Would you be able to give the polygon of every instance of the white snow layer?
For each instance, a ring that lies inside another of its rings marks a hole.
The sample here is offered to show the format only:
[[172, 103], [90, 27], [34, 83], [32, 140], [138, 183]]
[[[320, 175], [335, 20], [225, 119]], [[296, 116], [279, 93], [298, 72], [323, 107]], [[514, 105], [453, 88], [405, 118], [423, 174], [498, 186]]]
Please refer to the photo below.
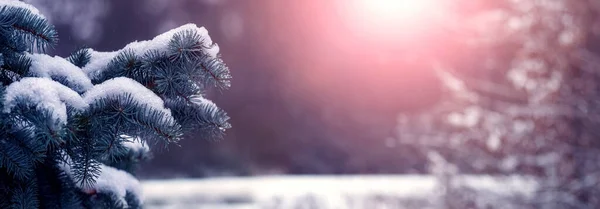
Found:
[[3, 112], [10, 113], [17, 103], [17, 99], [26, 99], [31, 105], [35, 105], [38, 108], [52, 110], [52, 117], [64, 124], [67, 120], [67, 105], [71, 106], [77, 110], [83, 111], [89, 107], [89, 105], [100, 99], [106, 98], [128, 93], [132, 96], [133, 100], [146, 105], [155, 110], [162, 112], [168, 117], [172, 117], [170, 110], [164, 107], [164, 103], [162, 99], [145, 87], [132, 79], [121, 77], [108, 80], [100, 84], [94, 86], [84, 93], [83, 97], [71, 89], [59, 83], [48, 78], [26, 77], [17, 82], [13, 83], [7, 87], [5, 97], [3, 102], [4, 106]]
[[106, 68], [109, 62], [119, 54], [119, 51], [111, 52], [98, 52], [91, 49], [88, 49], [88, 53], [89, 52], [91, 56], [89, 61], [82, 69], [87, 75], [88, 77], [93, 79], [98, 77]]
[[41, 17], [45, 19], [45, 16], [44, 16], [40, 13], [38, 9], [31, 5], [18, 0], [0, 0], [0, 8], [6, 6], [13, 7], [24, 8], [30, 10], [31, 12], [32, 13]]
[[204, 96], [195, 96], [191, 98], [190, 101], [195, 104], [201, 106], [201, 105], [216, 106], [216, 104], [212, 101], [203, 97]]
[[47, 109], [51, 110], [54, 118], [58, 119], [61, 123], [66, 123], [67, 119], [67, 115], [66, 104], [78, 110], [83, 110], [88, 107], [88, 103], [84, 102], [78, 93], [67, 87], [59, 83], [48, 78], [42, 78], [28, 77], [20, 80], [20, 81], [13, 83], [7, 87], [4, 102], [4, 112], [9, 114], [16, 104], [16, 100], [19, 98], [26, 99], [38, 108]]
[[96, 85], [86, 92], [83, 96], [85, 103], [91, 104], [97, 100], [124, 94], [129, 93], [133, 98], [133, 99], [141, 104], [145, 104], [150, 106], [151, 108], [165, 113], [167, 117], [172, 117], [170, 110], [164, 107], [164, 101], [158, 96], [153, 92], [136, 81], [129, 78], [122, 77], [118, 77], [106, 81], [100, 84]]
[[126, 194], [128, 191], [137, 197], [142, 197], [142, 189], [139, 181], [135, 177], [128, 173], [124, 171], [105, 165], [101, 165], [101, 175], [97, 178], [93, 187], [97, 192], [102, 193], [110, 193], [114, 194], [120, 198], [123, 203], [126, 203], [125, 198]]
[[45, 54], [28, 54], [32, 61], [30, 69], [32, 76], [52, 78], [59, 77], [66, 79], [67, 85], [74, 90], [81, 93], [89, 89], [93, 86], [90, 80], [81, 69], [71, 63], [63, 58], [58, 56], [54, 57], [49, 56]]
[[[439, 201], [443, 192], [442, 186], [436, 177], [431, 175], [358, 175], [354, 176], [274, 176], [252, 177], [234, 177], [199, 179], [154, 180], [142, 181], [144, 196], [145, 207], [150, 209], [165, 208], [208, 208], [223, 209], [235, 208], [254, 209], [271, 208], [284, 209], [307, 208], [332, 209], [385, 208], [409, 208], [413, 209], [424, 208], [440, 208], [432, 205]], [[486, 195], [486, 199], [492, 203], [514, 195], [525, 198], [531, 198], [538, 186], [537, 181], [532, 178], [524, 176], [483, 176], [462, 176], [458, 178], [465, 186]], [[424, 205], [403, 207], [401, 201], [408, 201], [416, 202], [422, 201]], [[476, 196], [475, 199], [484, 197]]]
[[[131, 193], [135, 196], [139, 198], [140, 202], [144, 200], [140, 197], [143, 197], [142, 188], [139, 181], [135, 177], [128, 173], [124, 171], [102, 164], [100, 166], [100, 175], [96, 178], [94, 183], [91, 188], [85, 187], [79, 184], [75, 185], [83, 191], [94, 189], [98, 193], [113, 194], [119, 197], [119, 201], [126, 204], [125, 196], [127, 192]], [[65, 155], [66, 161], [67, 163], [64, 162], [59, 164], [59, 168], [67, 174], [71, 178], [73, 178], [73, 175], [70, 164], [73, 162], [68, 155]]]
[[193, 30], [197, 32], [203, 40], [204, 46], [204, 52], [211, 57], [216, 57], [219, 52], [219, 47], [215, 44], [213, 47], [213, 43], [207, 31], [204, 27], [198, 27], [194, 24], [186, 24], [157, 36], [153, 40], [145, 41], [133, 42], [127, 45], [121, 50], [113, 52], [97, 52], [90, 49], [91, 58], [90, 62], [85, 66], [83, 68], [84, 72], [92, 79], [96, 78], [105, 70], [108, 63], [122, 51], [131, 50], [136, 55], [141, 56], [152, 49], [160, 52], [166, 52], [168, 48], [168, 45], [174, 35], [182, 31]]
[[122, 142], [123, 146], [124, 146], [130, 150], [132, 150], [136, 152], [145, 152], [149, 151], [149, 148], [146, 142], [142, 140], [138, 137], [132, 137], [125, 135], [121, 135], [125, 140], [126, 138], [126, 140]]

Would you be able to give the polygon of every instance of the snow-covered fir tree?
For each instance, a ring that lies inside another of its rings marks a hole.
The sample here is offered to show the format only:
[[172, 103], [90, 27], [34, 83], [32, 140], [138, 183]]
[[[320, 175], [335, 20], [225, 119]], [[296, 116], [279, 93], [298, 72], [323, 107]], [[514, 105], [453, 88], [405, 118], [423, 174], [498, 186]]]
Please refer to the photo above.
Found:
[[[539, 186], [532, 197], [525, 201], [503, 200], [503, 204], [476, 208], [533, 208], [552, 209], [575, 208], [600, 208], [600, 148], [598, 126], [600, 122], [598, 105], [600, 70], [600, 33], [597, 29], [600, 12], [597, 1], [589, 0], [578, 1], [557, 0], [553, 1], [506, 1], [503, 7], [488, 11], [478, 17], [485, 26], [476, 47], [480, 50], [467, 66], [442, 66], [438, 68], [440, 77], [448, 91], [440, 104], [427, 112], [413, 116], [401, 116], [398, 133], [401, 143], [419, 149], [421, 153], [437, 152], [447, 160], [461, 168], [460, 172], [468, 174], [480, 174], [533, 176], [538, 182]], [[476, 76], [465, 73], [470, 68], [478, 70]], [[457, 197], [449, 201], [463, 201]], [[485, 198], [470, 198], [478, 200]]]
[[229, 87], [231, 77], [228, 69], [218, 55], [219, 49], [212, 41], [205, 29], [192, 24], [188, 24], [160, 35], [149, 41], [134, 42], [117, 51], [111, 52], [98, 52], [88, 48], [82, 48], [66, 58], [46, 55], [44, 51], [58, 42], [58, 35], [54, 28], [35, 7], [16, 0], [0, 0], [0, 208], [140, 208], [143, 203], [139, 183], [134, 176], [136, 165], [149, 155], [148, 143], [157, 146], [178, 142], [188, 129], [202, 130], [206, 139], [219, 139], [230, 126], [225, 112], [203, 97], [203, 91], [210, 86], [223, 90]]

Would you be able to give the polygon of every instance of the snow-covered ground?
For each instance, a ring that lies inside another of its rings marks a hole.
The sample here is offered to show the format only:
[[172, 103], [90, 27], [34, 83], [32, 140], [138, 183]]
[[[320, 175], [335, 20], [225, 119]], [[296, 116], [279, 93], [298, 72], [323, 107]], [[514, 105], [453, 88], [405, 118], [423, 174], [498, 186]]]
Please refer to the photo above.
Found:
[[[239, 209], [376, 209], [407, 208], [411, 209], [426, 208], [439, 208], [440, 196], [444, 193], [444, 189], [433, 176], [399, 175], [401, 176], [277, 176], [198, 179], [156, 180], [142, 182], [146, 208], [152, 209], [163, 208], [175, 209], [184, 208]], [[494, 198], [506, 198], [511, 197], [530, 198], [538, 184], [531, 178], [517, 177], [463, 176], [458, 181], [478, 194], [487, 194], [485, 198], [478, 196], [474, 198], [479, 202], [483, 201], [494, 202]]]

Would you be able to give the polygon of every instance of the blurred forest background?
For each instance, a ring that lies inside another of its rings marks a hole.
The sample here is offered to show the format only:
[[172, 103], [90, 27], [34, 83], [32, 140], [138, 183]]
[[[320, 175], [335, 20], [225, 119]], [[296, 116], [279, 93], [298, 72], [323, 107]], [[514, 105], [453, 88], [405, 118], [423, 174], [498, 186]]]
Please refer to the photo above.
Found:
[[430, 164], [441, 160], [453, 167], [443, 172], [474, 174], [513, 174], [538, 176], [543, 182], [539, 200], [549, 202], [559, 195], [563, 204], [581, 208], [600, 203], [600, 139], [600, 101], [600, 53], [600, 0], [445, 0], [431, 1], [444, 10], [423, 10], [430, 18], [392, 25], [383, 25], [377, 30], [359, 19], [347, 18], [344, 0], [316, 1], [244, 0], [24, 0], [41, 9], [57, 27], [62, 41], [53, 53], [64, 56], [84, 45], [100, 50], [113, 51], [133, 40], [145, 40], [176, 26], [191, 22], [207, 28], [233, 73], [233, 86], [227, 93], [207, 92], [214, 101], [229, 113], [233, 127], [222, 142], [209, 142], [191, 136], [166, 151], [159, 151], [140, 173], [144, 178], [199, 177], [222, 175], [308, 174], [418, 174], [432, 172]]

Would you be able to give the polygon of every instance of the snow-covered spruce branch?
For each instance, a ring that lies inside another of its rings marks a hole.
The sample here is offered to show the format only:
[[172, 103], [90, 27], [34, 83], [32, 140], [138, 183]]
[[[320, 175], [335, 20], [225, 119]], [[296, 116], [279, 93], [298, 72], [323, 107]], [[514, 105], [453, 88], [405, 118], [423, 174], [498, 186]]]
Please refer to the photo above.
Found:
[[139, 184], [133, 175], [138, 162], [146, 158], [149, 152], [148, 142], [174, 143], [180, 140], [186, 131], [194, 129], [205, 133], [201, 136], [208, 139], [219, 139], [230, 126], [225, 112], [203, 96], [206, 89], [212, 86], [222, 90], [230, 86], [231, 76], [227, 67], [219, 57], [219, 47], [213, 43], [206, 29], [188, 24], [164, 33], [149, 41], [134, 42], [117, 51], [111, 52], [98, 52], [88, 48], [81, 48], [66, 58], [42, 54], [45, 49], [56, 44], [58, 40], [54, 27], [32, 6], [16, 0], [0, 0], [0, 208], [22, 207], [32, 208], [137, 208], [142, 206]]

